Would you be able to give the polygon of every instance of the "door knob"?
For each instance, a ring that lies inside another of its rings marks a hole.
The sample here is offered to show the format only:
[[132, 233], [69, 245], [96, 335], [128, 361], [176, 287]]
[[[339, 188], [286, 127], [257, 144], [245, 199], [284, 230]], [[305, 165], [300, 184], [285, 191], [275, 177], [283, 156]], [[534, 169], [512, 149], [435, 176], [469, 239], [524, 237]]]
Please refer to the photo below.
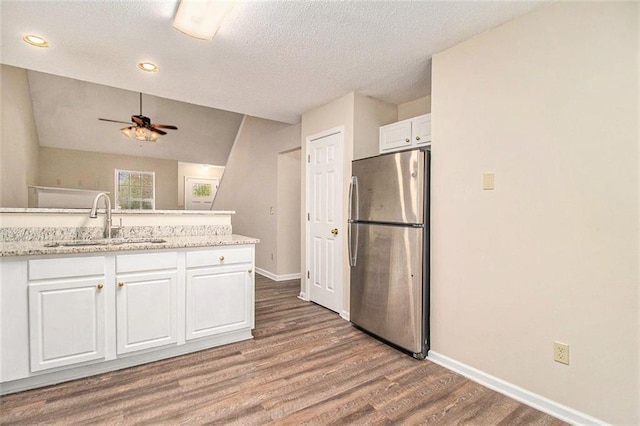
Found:
[[102, 290], [104, 286], [102, 283], [101, 283], [97, 284], [97, 286], [98, 290]]
[[334, 236], [338, 234], [338, 228], [333, 228], [331, 231], [331, 232]]
[[121, 281], [119, 282], [118, 283], [118, 287], [122, 287], [126, 284], [125, 283]]

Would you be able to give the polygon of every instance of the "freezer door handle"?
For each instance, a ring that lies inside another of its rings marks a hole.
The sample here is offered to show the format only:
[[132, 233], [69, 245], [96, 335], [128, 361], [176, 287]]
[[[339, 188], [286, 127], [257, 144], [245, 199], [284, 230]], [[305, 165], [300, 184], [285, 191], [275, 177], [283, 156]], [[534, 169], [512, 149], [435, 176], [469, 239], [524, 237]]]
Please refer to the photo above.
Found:
[[[359, 206], [358, 181], [356, 176], [352, 176], [349, 186], [348, 209], [348, 218], [351, 220], [357, 220], [359, 217]], [[355, 201], [355, 206], [353, 205]]]

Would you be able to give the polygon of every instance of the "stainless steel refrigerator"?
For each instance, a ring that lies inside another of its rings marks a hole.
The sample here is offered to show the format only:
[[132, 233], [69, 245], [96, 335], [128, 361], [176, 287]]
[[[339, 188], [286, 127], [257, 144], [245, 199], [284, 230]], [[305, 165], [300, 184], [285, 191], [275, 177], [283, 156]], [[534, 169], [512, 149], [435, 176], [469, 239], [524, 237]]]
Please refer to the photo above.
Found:
[[348, 236], [350, 271], [350, 320], [356, 326], [410, 353], [417, 358], [424, 359], [429, 349], [429, 186], [430, 154], [428, 150], [420, 149], [387, 154], [353, 161], [351, 183], [349, 193], [349, 219]]

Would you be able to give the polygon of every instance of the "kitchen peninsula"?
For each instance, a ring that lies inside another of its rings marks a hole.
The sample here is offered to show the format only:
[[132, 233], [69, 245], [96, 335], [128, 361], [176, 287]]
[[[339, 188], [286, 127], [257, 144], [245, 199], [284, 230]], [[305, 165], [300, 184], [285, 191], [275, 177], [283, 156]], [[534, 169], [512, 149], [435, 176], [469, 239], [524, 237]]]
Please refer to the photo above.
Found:
[[100, 211], [97, 219], [89, 219], [89, 209], [24, 209], [2, 208], [0, 212], [0, 391], [4, 394], [88, 376], [252, 338], [254, 323], [254, 276], [255, 238], [232, 234], [231, 219], [233, 211], [112, 211], [113, 238], [105, 238], [105, 216]]

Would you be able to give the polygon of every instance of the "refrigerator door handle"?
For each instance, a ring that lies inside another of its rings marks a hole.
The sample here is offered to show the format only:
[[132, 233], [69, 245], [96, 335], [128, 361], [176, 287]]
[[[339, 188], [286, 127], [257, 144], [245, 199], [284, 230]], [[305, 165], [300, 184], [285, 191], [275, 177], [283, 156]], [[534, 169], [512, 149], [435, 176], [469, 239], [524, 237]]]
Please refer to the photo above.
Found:
[[[358, 182], [356, 176], [352, 176], [349, 188], [349, 197], [348, 212], [349, 222], [347, 230], [348, 247], [349, 255], [349, 263], [351, 267], [356, 265], [357, 256], [358, 234], [358, 225], [352, 221], [358, 218], [359, 209], [358, 198]], [[355, 245], [353, 239], [353, 234], [352, 227], [356, 226], [355, 239]], [[353, 215], [353, 211], [354, 193], [355, 195], [355, 218]]]
[[[351, 267], [355, 267], [357, 261], [358, 247], [359, 227], [358, 223], [349, 223], [347, 230], [349, 257], [349, 263]], [[355, 232], [351, 229], [355, 226]]]

